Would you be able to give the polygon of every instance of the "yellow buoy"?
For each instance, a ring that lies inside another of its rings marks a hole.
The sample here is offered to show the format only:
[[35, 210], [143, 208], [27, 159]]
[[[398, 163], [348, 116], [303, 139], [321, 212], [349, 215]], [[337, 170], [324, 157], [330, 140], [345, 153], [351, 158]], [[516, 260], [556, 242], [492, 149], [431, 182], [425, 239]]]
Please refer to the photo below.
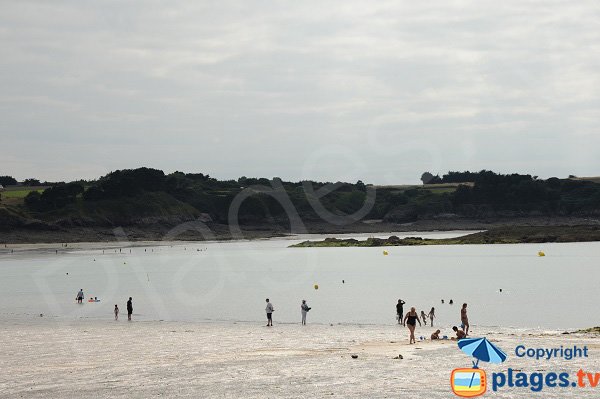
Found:
[[545, 253], [543, 251], [539, 251], [538, 254], [539, 257], [541, 257], [545, 256]]
[[383, 255], [388, 255], [389, 254], [388, 251], [384, 250], [383, 253]]
[[314, 289], [317, 290], [319, 289], [319, 285], [318, 284], [314, 284]]

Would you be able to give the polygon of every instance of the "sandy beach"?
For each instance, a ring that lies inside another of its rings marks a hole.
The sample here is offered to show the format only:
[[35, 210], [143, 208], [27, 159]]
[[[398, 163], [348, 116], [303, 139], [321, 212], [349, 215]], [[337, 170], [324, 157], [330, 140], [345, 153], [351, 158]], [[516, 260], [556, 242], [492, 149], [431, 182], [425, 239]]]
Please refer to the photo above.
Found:
[[[514, 274], [506, 259], [516, 266], [527, 283], [543, 269], [548, 280], [537, 282], [551, 287], [558, 280], [569, 293], [577, 286], [576, 304], [593, 303], [593, 290], [578, 277], [587, 271], [588, 283], [595, 284], [595, 244], [555, 244], [545, 247], [549, 255], [543, 259], [536, 256], [537, 246], [460, 247], [435, 248], [423, 253], [413, 247], [387, 256], [365, 250], [335, 253], [335, 248], [320, 251], [313, 277], [277, 291], [275, 326], [269, 329], [262, 320], [263, 298], [254, 306], [255, 293], [265, 289], [261, 275], [276, 269], [268, 261], [283, 265], [280, 280], [294, 283], [297, 253], [287, 247], [291, 237], [265, 241], [228, 243], [202, 243], [203, 252], [197, 243], [185, 251], [186, 243], [136, 242], [132, 253], [101, 255], [102, 249], [119, 248], [118, 244], [77, 243], [54, 254], [55, 245], [23, 244], [8, 246], [15, 254], [4, 253], [0, 289], [4, 296], [0, 304], [0, 398], [139, 398], [164, 397], [217, 398], [451, 398], [450, 375], [453, 368], [470, 368], [472, 358], [458, 350], [455, 340], [423, 341], [409, 346], [407, 329], [387, 321], [393, 319], [394, 301], [377, 302], [386, 297], [384, 280], [367, 283], [378, 274], [364, 274], [364, 265], [393, 282], [417, 281], [423, 267], [433, 268], [430, 283], [435, 295], [449, 285], [453, 274], [452, 262], [468, 270], [468, 259], [495, 261], [503, 271], [488, 287], [482, 279], [473, 280], [472, 286], [486, 286], [467, 300], [472, 306], [473, 324], [472, 337], [486, 337], [508, 353], [508, 360], [500, 365], [480, 364], [488, 374], [488, 397], [597, 398], [598, 388], [546, 388], [536, 393], [527, 388], [504, 387], [492, 393], [491, 375], [513, 369], [530, 374], [568, 372], [573, 382], [579, 369], [593, 373], [600, 372], [600, 336], [591, 334], [565, 333], [557, 328], [583, 324], [578, 319], [566, 320], [569, 312], [543, 306], [550, 300], [542, 295], [550, 290], [534, 291], [514, 281], [503, 281], [504, 293], [495, 292], [503, 275]], [[516, 357], [515, 348], [520, 344], [530, 348], [589, 347], [588, 358], [539, 360]], [[561, 318], [554, 329], [490, 327], [494, 324], [540, 325], [525, 310], [529, 307], [545, 310], [541, 317], [548, 321], [555, 314]], [[435, 304], [442, 335], [452, 336], [449, 323], [458, 315], [458, 308]], [[189, 263], [197, 274], [183, 274], [192, 284], [181, 298], [172, 282], [179, 269], [172, 267]], [[192, 306], [190, 298], [208, 291], [221, 274], [210, 275], [209, 270], [220, 272], [226, 282], [209, 301]], [[98, 294], [102, 303], [73, 307], [74, 288], [84, 287], [87, 295]], [[309, 315], [307, 327], [300, 326], [297, 299], [306, 294], [316, 312]], [[422, 307], [434, 294], [411, 291], [409, 286], [392, 285], [392, 292], [401, 291]], [[372, 315], [389, 304], [381, 322], [339, 324], [356, 315]], [[565, 258], [578, 259], [580, 274], [564, 275], [562, 265]], [[132, 295], [135, 300], [134, 322], [127, 322], [123, 298]], [[120, 300], [121, 320], [112, 321], [112, 304]], [[430, 337], [434, 327], [417, 327], [416, 337]], [[585, 325], [595, 323], [594, 308], [586, 309]], [[114, 280], [114, 293], [102, 284], [107, 275]], [[503, 318], [505, 309], [522, 309], [522, 314], [507, 312], [511, 319]], [[218, 260], [229, 259], [229, 263], [217, 269]], [[318, 292], [312, 288], [313, 280], [322, 284]], [[376, 292], [361, 291], [369, 286], [379, 287]], [[246, 322], [201, 320], [220, 320], [217, 316]], [[273, 257], [272, 252], [284, 254], [290, 258]], [[217, 253], [217, 260], [203, 257]], [[297, 318], [298, 323], [279, 323]], [[489, 274], [498, 268], [491, 263]], [[419, 292], [429, 288], [419, 284]]]
[[[409, 346], [407, 329], [396, 325], [313, 325], [283, 324], [268, 328], [258, 323], [204, 323], [73, 320], [44, 317], [10, 319], [4, 315], [0, 330], [0, 398], [87, 398], [209, 397], [214, 398], [300, 398], [311, 397], [376, 398], [446, 398], [453, 397], [449, 384], [451, 369], [470, 366], [470, 358], [461, 352], [453, 341], [421, 342]], [[508, 360], [500, 365], [483, 364], [488, 373], [503, 371], [510, 367], [528, 372], [570, 372], [573, 376], [580, 368], [595, 372], [600, 371], [600, 341], [597, 336], [582, 334], [563, 335], [560, 331], [486, 329], [475, 326], [474, 336], [486, 336], [509, 354]], [[531, 360], [514, 357], [514, 348], [520, 344], [532, 347], [589, 346], [590, 356], [584, 359]], [[546, 389], [535, 396], [548, 398], [577, 397], [598, 397], [594, 388]], [[532, 392], [523, 388], [505, 388], [489, 395], [505, 398], [532, 397]], [[417, 328], [417, 336], [430, 336], [432, 327]], [[450, 335], [446, 326], [442, 333]], [[403, 359], [393, 359], [401, 353]]]

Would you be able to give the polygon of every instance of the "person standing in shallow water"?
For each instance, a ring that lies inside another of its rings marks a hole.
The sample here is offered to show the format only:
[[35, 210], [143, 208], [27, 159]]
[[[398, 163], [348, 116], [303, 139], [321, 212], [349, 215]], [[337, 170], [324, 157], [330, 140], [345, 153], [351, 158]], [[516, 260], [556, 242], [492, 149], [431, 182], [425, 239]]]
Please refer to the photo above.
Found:
[[129, 299], [127, 302], [127, 306], [128, 320], [131, 321], [131, 319], [133, 311], [132, 301], [132, 297], [129, 297]]
[[119, 320], [118, 319], [119, 309], [117, 304], [115, 304], [114, 313], [115, 317], [115, 321]]
[[272, 304], [269, 299], [268, 297], [266, 300], [266, 302], [267, 304], [265, 309], [267, 317], [267, 326], [272, 326], [272, 313], [274, 312], [274, 308]]
[[467, 314], [467, 303], [462, 304], [461, 315], [462, 329], [465, 333], [465, 336], [468, 336], [469, 330], [469, 322]]
[[428, 315], [430, 320], [430, 324], [433, 328], [433, 321], [435, 317], [435, 309], [436, 308], [432, 307]]
[[302, 325], [306, 325], [306, 316], [308, 312], [311, 308], [306, 304], [306, 300], [302, 300], [301, 309], [302, 321]]
[[398, 302], [396, 306], [397, 315], [398, 323], [404, 325], [403, 322], [403, 316], [404, 318], [403, 310], [403, 306], [405, 303], [403, 300], [399, 299], [398, 298]]
[[409, 343], [411, 344], [416, 343], [415, 335], [414, 334], [416, 326], [416, 322], [418, 322], [421, 327], [421, 323], [419, 319], [419, 315], [417, 313], [415, 308], [411, 307], [410, 311], [407, 313], [404, 319], [404, 323], [408, 328], [410, 332], [410, 338]]
[[84, 294], [82, 289], [79, 289], [81, 290], [77, 293], [76, 300], [78, 304], [82, 304], [84, 298]]

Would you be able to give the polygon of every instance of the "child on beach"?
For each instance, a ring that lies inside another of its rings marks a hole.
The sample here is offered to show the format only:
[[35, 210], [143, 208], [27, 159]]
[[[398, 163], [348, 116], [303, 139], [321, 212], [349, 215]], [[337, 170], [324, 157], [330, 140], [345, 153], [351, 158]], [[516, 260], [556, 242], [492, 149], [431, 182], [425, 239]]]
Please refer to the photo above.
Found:
[[114, 312], [115, 318], [115, 320], [118, 320], [119, 309], [117, 304], [115, 304]]
[[433, 328], [433, 320], [435, 317], [435, 309], [436, 308], [432, 307], [428, 315], [428, 316], [430, 319], [430, 324]]
[[463, 330], [465, 334], [465, 336], [468, 336], [469, 330], [469, 322], [467, 314], [467, 303], [462, 304], [461, 315], [461, 321], [463, 326]]
[[439, 329], [437, 330], [433, 333], [432, 333], [430, 338], [432, 339], [430, 340], [438, 340], [440, 339], [439, 334], [442, 332]]
[[266, 300], [266, 304], [267, 303], [265, 310], [267, 315], [267, 326], [272, 326], [272, 313], [274, 312], [274, 308], [272, 304], [270, 302], [268, 297]]
[[458, 340], [465, 338], [466, 334], [461, 330], [457, 329], [459, 328], [455, 326], [453, 326], [453, 332], [454, 330], [456, 334], [456, 338], [452, 338], [455, 339], [460, 339]]
[[420, 323], [419, 317], [414, 307], [411, 307], [410, 312], [407, 313], [404, 319], [404, 323], [408, 328], [410, 332], [410, 336], [409, 343], [411, 344], [416, 343], [415, 335], [414, 334], [416, 326], [416, 322], [419, 322], [420, 327], [421, 325], [421, 321]]
[[426, 327], [427, 323], [427, 315], [423, 312], [425, 311], [421, 311], [421, 316], [420, 316], [423, 321], [423, 322]]

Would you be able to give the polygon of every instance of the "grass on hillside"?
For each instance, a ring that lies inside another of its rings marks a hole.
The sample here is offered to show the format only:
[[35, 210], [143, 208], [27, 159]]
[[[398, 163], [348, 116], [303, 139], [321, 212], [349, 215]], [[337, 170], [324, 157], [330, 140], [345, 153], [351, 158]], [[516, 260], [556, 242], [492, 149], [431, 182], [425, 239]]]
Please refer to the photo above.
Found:
[[24, 186], [16, 186], [14, 187], [9, 187], [0, 192], [0, 201], [3, 205], [16, 206], [22, 205], [26, 196], [33, 191], [43, 192], [47, 187], [42, 187], [38, 186], [34, 187]]
[[35, 187], [20, 187], [17, 189], [7, 189], [6, 191], [2, 191], [0, 195], [4, 198], [8, 199], [11, 198], [22, 199], [26, 197], [30, 192], [35, 191], [41, 192], [45, 190], [45, 188]]
[[455, 192], [459, 185], [464, 185], [473, 186], [474, 183], [464, 182], [466, 183], [451, 183], [429, 184], [425, 185], [421, 184], [417, 185], [375, 185], [374, 188], [378, 190], [391, 190], [395, 192], [402, 192], [414, 189], [424, 191], [428, 191], [434, 194], [439, 194], [450, 193]]

